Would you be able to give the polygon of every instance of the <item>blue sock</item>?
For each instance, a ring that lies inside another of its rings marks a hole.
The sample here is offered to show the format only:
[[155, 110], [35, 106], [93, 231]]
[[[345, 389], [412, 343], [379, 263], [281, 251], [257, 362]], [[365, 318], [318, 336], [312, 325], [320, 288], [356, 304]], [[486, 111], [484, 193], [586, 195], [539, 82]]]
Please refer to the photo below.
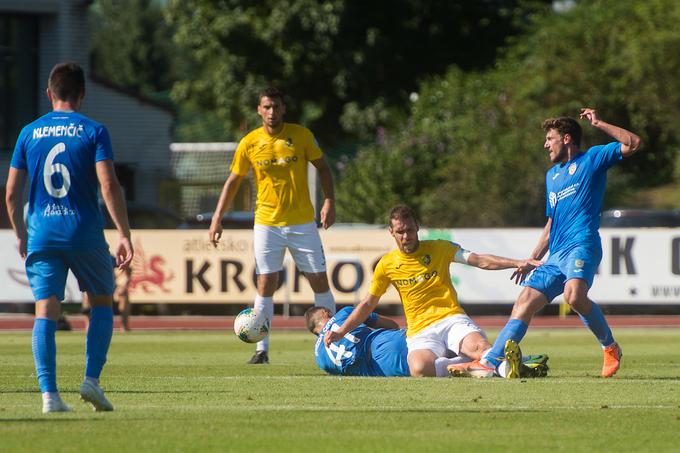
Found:
[[105, 363], [113, 332], [113, 311], [111, 307], [99, 306], [91, 308], [91, 318], [88, 329], [86, 344], [86, 369], [85, 376], [99, 379], [103, 367]]
[[520, 342], [525, 335], [529, 325], [518, 319], [510, 319], [499, 334], [492, 347], [482, 358], [497, 367], [504, 359], [504, 354], [505, 344], [507, 340], [511, 339], [518, 343]]
[[55, 335], [57, 322], [46, 318], [35, 318], [32, 336], [32, 348], [35, 364], [36, 372], [41, 393], [50, 392], [57, 392], [56, 375], [56, 346]]
[[585, 315], [579, 315], [585, 326], [592, 332], [603, 347], [607, 347], [614, 343], [613, 335], [603, 314], [598, 304], [592, 302], [592, 308], [589, 314]]

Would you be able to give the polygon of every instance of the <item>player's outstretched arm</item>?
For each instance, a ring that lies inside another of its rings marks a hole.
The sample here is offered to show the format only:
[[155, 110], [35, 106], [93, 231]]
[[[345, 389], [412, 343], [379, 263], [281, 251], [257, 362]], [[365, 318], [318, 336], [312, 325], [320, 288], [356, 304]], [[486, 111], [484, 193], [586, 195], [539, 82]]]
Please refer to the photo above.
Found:
[[529, 271], [536, 267], [540, 266], [543, 263], [539, 260], [533, 259], [519, 260], [488, 254], [479, 254], [471, 253], [468, 258], [467, 263], [468, 264], [481, 269], [488, 270], [500, 270], [504, 269], [515, 268]]
[[641, 148], [642, 142], [639, 136], [625, 129], [608, 123], [600, 119], [597, 110], [590, 108], [582, 108], [580, 114], [580, 118], [589, 120], [591, 125], [601, 130], [622, 144], [621, 149], [621, 153], [623, 157], [627, 157], [633, 154]]
[[26, 258], [27, 252], [27, 231], [23, 215], [23, 194], [25, 183], [27, 178], [27, 174], [25, 170], [10, 167], [6, 187], [6, 203], [8, 215], [11, 224], [17, 238], [19, 254], [22, 258]]
[[113, 222], [119, 234], [119, 242], [115, 253], [116, 263], [119, 269], [126, 269], [131, 263], [134, 253], [130, 237], [131, 237], [126, 205], [120, 184], [115, 173], [113, 162], [112, 160], [104, 160], [96, 163], [96, 172], [105, 204]]
[[320, 212], [320, 220], [324, 229], [330, 228], [335, 222], [335, 201], [334, 188], [332, 176], [330, 169], [324, 159], [322, 158], [310, 162], [315, 166], [319, 174], [319, 177], [324, 195], [324, 202]]
[[224, 185], [215, 210], [212, 217], [208, 234], [210, 242], [216, 247], [222, 235], [222, 218], [224, 213], [231, 204], [245, 176], [231, 172]]
[[369, 293], [364, 300], [357, 305], [350, 315], [340, 327], [337, 331], [332, 331], [325, 334], [324, 341], [327, 347], [333, 342], [340, 340], [345, 335], [364, 322], [373, 311], [379, 302], [379, 298]]

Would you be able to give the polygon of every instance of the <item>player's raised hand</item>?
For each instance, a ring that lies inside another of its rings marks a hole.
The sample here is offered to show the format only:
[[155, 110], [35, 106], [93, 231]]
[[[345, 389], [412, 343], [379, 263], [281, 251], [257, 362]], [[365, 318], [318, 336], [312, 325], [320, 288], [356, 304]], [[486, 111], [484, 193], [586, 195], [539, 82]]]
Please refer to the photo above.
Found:
[[320, 212], [321, 223], [324, 229], [327, 229], [332, 226], [335, 222], [335, 208], [334, 201], [329, 199], [325, 199], [324, 203]]
[[217, 247], [222, 235], [223, 229], [221, 222], [214, 222], [215, 217], [213, 217], [213, 221], [211, 223], [208, 234], [209, 236], [209, 241], [212, 243], [213, 247]]
[[598, 114], [596, 110], [591, 108], [581, 108], [580, 114], [580, 118], [583, 119], [587, 119], [593, 126], [597, 126], [600, 120]]
[[130, 238], [125, 236], [121, 236], [119, 240], [118, 246], [115, 253], [116, 263], [117, 267], [121, 270], [127, 269], [132, 261], [134, 254], [134, 250]]
[[519, 266], [515, 270], [511, 276], [510, 279], [515, 281], [516, 284], [521, 284], [525, 280], [527, 275], [534, 269], [539, 266], [543, 264], [543, 262], [539, 260], [533, 259], [526, 259], [528, 260], [521, 261]]

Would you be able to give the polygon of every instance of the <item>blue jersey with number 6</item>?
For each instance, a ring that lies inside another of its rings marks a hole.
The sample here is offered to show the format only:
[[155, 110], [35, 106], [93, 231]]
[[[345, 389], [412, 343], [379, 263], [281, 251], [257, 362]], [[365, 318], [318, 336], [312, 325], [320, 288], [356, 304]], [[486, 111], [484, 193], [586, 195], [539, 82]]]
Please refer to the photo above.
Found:
[[335, 374], [355, 376], [410, 376], [407, 361], [407, 351], [406, 336], [404, 330], [378, 329], [370, 327], [377, 321], [377, 315], [373, 312], [366, 321], [354, 329], [337, 342], [331, 343], [330, 347], [325, 347], [324, 340], [325, 334], [331, 329], [336, 329], [343, 324], [353, 311], [353, 307], [345, 307], [337, 312], [326, 324], [320, 333], [315, 346], [315, 353], [317, 365], [324, 371], [330, 374]]
[[76, 250], [107, 247], [103, 234], [103, 219], [98, 208], [96, 162], [113, 159], [110, 137], [105, 127], [79, 113], [54, 111], [29, 124], [20, 132], [10, 165], [17, 169], [26, 170], [30, 179], [27, 220], [28, 234], [27, 252], [46, 250]]

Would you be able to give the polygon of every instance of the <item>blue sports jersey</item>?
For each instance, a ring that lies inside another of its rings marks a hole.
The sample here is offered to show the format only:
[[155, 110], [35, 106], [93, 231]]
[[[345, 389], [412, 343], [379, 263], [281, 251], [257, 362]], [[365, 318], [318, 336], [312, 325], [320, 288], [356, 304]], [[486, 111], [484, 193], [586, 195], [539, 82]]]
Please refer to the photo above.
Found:
[[606, 183], [607, 170], [622, 159], [621, 143], [613, 142], [606, 145], [593, 146], [584, 153], [579, 153], [573, 160], [553, 166], [546, 174], [546, 216], [551, 217], [552, 222], [549, 240], [549, 251], [553, 253], [579, 245], [600, 247], [599, 224]]
[[338, 327], [343, 324], [352, 312], [354, 307], [345, 307], [337, 312], [326, 324], [320, 333], [315, 346], [315, 353], [317, 365], [324, 371], [330, 374], [361, 376], [408, 376], [406, 336], [404, 330], [376, 329], [369, 327], [377, 321], [377, 315], [372, 312], [368, 319], [338, 341], [333, 343], [327, 348], [324, 343], [325, 334], [334, 326]]
[[72, 250], [107, 247], [103, 233], [103, 219], [98, 207], [97, 195], [98, 183], [95, 166], [97, 162], [114, 159], [108, 130], [102, 125], [76, 112], [63, 112], [55, 111], [41, 117], [23, 128], [18, 138], [11, 162], [12, 167], [27, 171], [30, 180], [27, 217], [28, 237], [27, 252], [46, 250]]

